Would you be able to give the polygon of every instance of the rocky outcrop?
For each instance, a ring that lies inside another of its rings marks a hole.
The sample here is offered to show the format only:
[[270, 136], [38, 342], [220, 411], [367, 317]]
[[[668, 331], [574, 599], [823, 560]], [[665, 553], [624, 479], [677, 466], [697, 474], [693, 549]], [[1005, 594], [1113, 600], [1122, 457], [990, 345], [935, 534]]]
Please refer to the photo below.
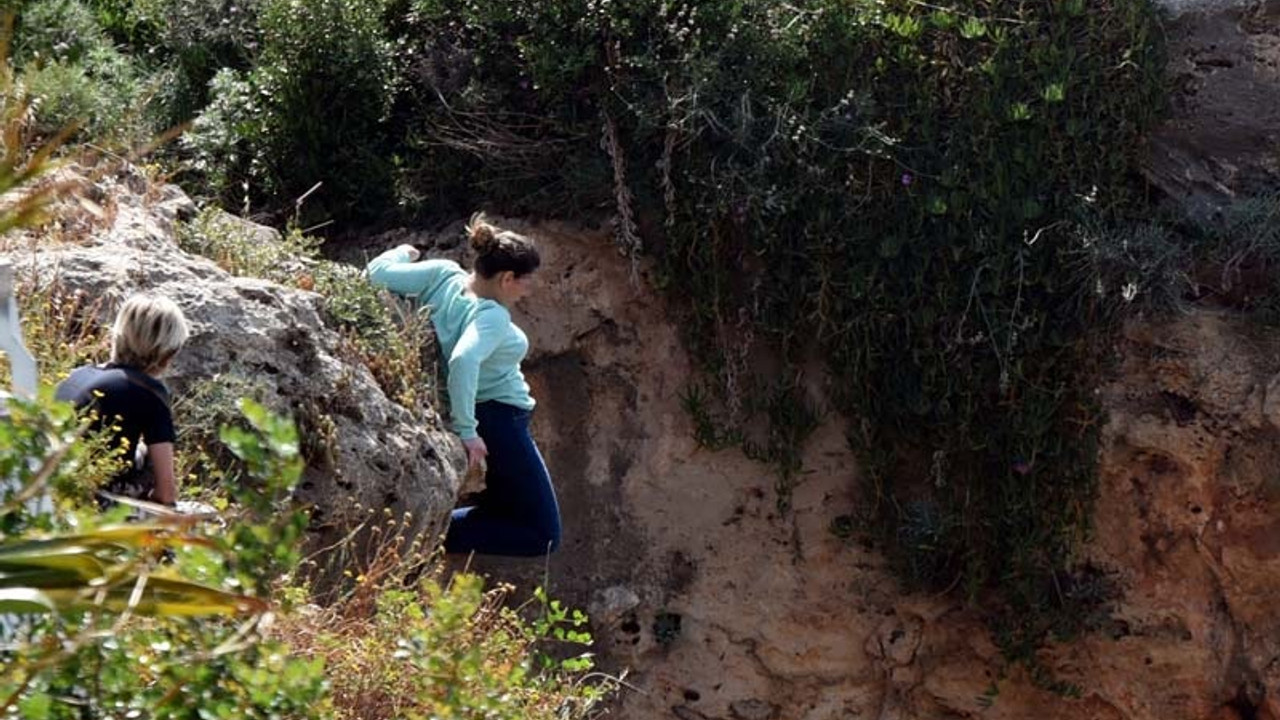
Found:
[[1280, 183], [1280, 58], [1280, 3], [1275, 0], [1160, 0], [1156, 3], [1171, 13], [1167, 37], [1172, 92], [1169, 118], [1150, 136], [1143, 169], [1149, 180], [1173, 201], [1201, 218], [1208, 218], [1237, 198], [1272, 192]]
[[[454, 501], [465, 462], [459, 445], [432, 414], [423, 422], [385, 396], [368, 369], [342, 351], [340, 339], [323, 321], [319, 295], [258, 279], [230, 275], [209, 260], [182, 252], [175, 240], [175, 222], [196, 212], [193, 203], [175, 186], [154, 187], [137, 173], [129, 170], [99, 180], [79, 180], [81, 193], [101, 205], [88, 215], [73, 207], [62, 213], [63, 225], [43, 234], [36, 244], [13, 243], [6, 254], [22, 274], [38, 276], [41, 285], [56, 283], [62, 291], [97, 299], [98, 322], [109, 323], [120, 300], [138, 290], [167, 294], [182, 307], [192, 325], [192, 335], [166, 378], [180, 406], [185, 390], [218, 375], [246, 378], [270, 407], [293, 415], [308, 433], [303, 443], [314, 448], [297, 495], [313, 507], [313, 537], [319, 546], [342, 537], [366, 517], [360, 507], [390, 512], [398, 519], [408, 516], [408, 533], [437, 536]], [[273, 242], [272, 235], [264, 230], [258, 242]]]
[[[1114, 638], [1091, 638], [1058, 654], [1065, 663], [1078, 665], [1093, 684], [1124, 702], [1128, 717], [1231, 717], [1214, 713], [1238, 712], [1241, 717], [1280, 718], [1280, 618], [1273, 609], [1280, 583], [1280, 417], [1274, 416], [1280, 385], [1280, 337], [1244, 319], [1209, 311], [1198, 311], [1166, 323], [1129, 325], [1122, 348], [1122, 366], [1102, 396], [1112, 415], [1107, 427], [1092, 557], [1116, 570], [1124, 585], [1124, 599], [1115, 613], [1119, 629]], [[1174, 687], [1164, 693], [1141, 690]]]

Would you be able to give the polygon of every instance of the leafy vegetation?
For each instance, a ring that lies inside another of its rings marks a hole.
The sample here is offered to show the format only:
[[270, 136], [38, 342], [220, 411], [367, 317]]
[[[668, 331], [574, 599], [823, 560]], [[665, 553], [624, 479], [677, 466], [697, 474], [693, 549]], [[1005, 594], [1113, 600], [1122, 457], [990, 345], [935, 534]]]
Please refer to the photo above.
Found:
[[571, 612], [539, 589], [525, 604], [513, 606], [511, 586], [501, 585], [486, 591], [479, 576], [459, 573], [447, 581], [435, 558], [395, 534], [397, 523], [394, 517], [387, 522], [381, 549], [363, 569], [349, 569], [350, 587], [331, 602], [283, 617], [274, 632], [304, 654], [325, 659], [338, 718], [374, 720], [409, 717], [543, 719], [588, 718], [614, 685], [609, 677], [584, 675], [593, 665], [590, 653], [582, 652], [593, 640], [585, 630], [587, 619], [580, 611]]
[[292, 658], [278, 645], [260, 642], [274, 576], [266, 559], [296, 565], [295, 540], [303, 527], [300, 513], [275, 513], [300, 471], [292, 425], [250, 404], [243, 408], [255, 430], [226, 438], [254, 472], [269, 473], [267, 501], [256, 500], [234, 515], [230, 533], [210, 532], [192, 519], [165, 516], [147, 522], [120, 524], [129, 508], [122, 507], [105, 517], [81, 509], [89, 496], [83, 484], [95, 462], [93, 445], [79, 441], [81, 423], [69, 406], [44, 399], [38, 402], [10, 401], [8, 416], [0, 420], [0, 486], [4, 488], [0, 566], [4, 568], [0, 598], [6, 617], [6, 646], [0, 657], [0, 708], [30, 718], [63, 718], [148, 711], [161, 718], [188, 715], [198, 707], [210, 717], [281, 717], [304, 717], [322, 698], [323, 678], [319, 664]]
[[[512, 609], [505, 600], [510, 587], [485, 592], [480, 578], [461, 573], [445, 584], [441, 569], [416, 545], [393, 544], [410, 552], [352, 574], [351, 589], [326, 607], [305, 604], [309, 593], [297, 575], [305, 516], [290, 506], [287, 495], [301, 474], [300, 439], [292, 423], [250, 402], [242, 403], [243, 427], [223, 428], [221, 439], [257, 484], [237, 492], [218, 523], [165, 515], [147, 522], [121, 524], [127, 506], [103, 517], [83, 508], [96, 449], [79, 438], [81, 423], [69, 406], [44, 399], [38, 402], [14, 401], [0, 424], [0, 606], [5, 613], [6, 647], [0, 651], [0, 709], [28, 719], [140, 714], [160, 718], [329, 718], [428, 717], [587, 718], [611, 686], [607, 681], [588, 682], [589, 654], [551, 661], [553, 646], [590, 644], [585, 617], [540, 594], [524, 608]], [[56, 503], [31, 503], [51, 491]], [[526, 621], [519, 610], [541, 610]]]
[[149, 140], [145, 100], [155, 92], [155, 78], [150, 76], [143, 61], [116, 48], [88, 5], [70, 0], [37, 0], [22, 5], [14, 40], [13, 60], [19, 85], [34, 99], [31, 129], [41, 136], [52, 137], [72, 125], [103, 143], [126, 147]]

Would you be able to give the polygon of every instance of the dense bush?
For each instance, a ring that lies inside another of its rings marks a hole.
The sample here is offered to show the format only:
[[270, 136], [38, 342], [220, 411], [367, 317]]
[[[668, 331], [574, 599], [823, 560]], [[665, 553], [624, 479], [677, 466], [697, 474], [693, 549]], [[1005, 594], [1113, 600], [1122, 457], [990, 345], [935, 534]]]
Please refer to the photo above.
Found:
[[247, 188], [255, 208], [268, 203], [275, 207], [301, 197], [318, 182], [324, 184], [304, 206], [310, 217], [371, 218], [391, 207], [391, 152], [386, 123], [396, 87], [393, 47], [383, 23], [384, 0], [318, 0], [302, 3], [280, 0], [264, 0], [257, 4], [257, 29], [261, 37], [252, 69], [241, 75], [218, 75], [213, 105], [197, 122], [189, 142], [196, 150], [231, 164], [233, 174], [211, 165], [216, 191], [230, 201]]
[[20, 5], [14, 41], [16, 63], [46, 99], [40, 122], [52, 127], [73, 120], [81, 122], [96, 142], [117, 141], [142, 142], [192, 120], [219, 94], [209, 84], [220, 69], [249, 70], [259, 50], [259, 0], [35, 0]]
[[80, 124], [85, 132], [103, 142], [126, 144], [146, 139], [150, 125], [145, 120], [145, 97], [150, 92], [149, 77], [142, 62], [118, 50], [107, 33], [99, 26], [91, 7], [78, 0], [38, 0], [24, 6], [15, 35], [15, 64], [19, 72], [19, 80], [34, 99], [35, 128], [41, 135], [52, 136], [71, 124]]
[[164, 130], [190, 121], [219, 94], [209, 84], [220, 69], [247, 70], [258, 48], [258, 1], [254, 0], [88, 0], [95, 10], [100, 25], [120, 47], [127, 48], [134, 57], [143, 59], [162, 81], [153, 100], [157, 129]]
[[98, 23], [91, 8], [79, 0], [37, 0], [24, 5], [14, 41], [14, 59], [20, 63], [34, 60], [80, 62], [91, 52], [110, 45], [107, 34]]
[[240, 209], [246, 216], [254, 206], [254, 200], [260, 196], [253, 186], [253, 179], [264, 172], [256, 149], [248, 139], [259, 136], [260, 109], [256, 90], [244, 73], [228, 68], [218, 70], [209, 83], [212, 100], [192, 122], [189, 130], [179, 140], [189, 181], [227, 206]]

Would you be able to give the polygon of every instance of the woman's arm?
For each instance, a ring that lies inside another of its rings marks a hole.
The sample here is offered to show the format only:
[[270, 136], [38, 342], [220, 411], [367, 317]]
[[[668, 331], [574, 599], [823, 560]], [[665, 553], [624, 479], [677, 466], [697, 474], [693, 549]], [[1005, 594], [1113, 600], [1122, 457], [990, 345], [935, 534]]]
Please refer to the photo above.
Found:
[[372, 283], [386, 288], [397, 294], [411, 297], [421, 295], [426, 289], [439, 270], [438, 262], [419, 263], [415, 262], [420, 256], [420, 252], [412, 246], [405, 244], [386, 251], [369, 262], [365, 273]]
[[510, 324], [510, 319], [505, 309], [492, 305], [481, 310], [466, 327], [455, 345], [448, 361], [448, 391], [450, 399], [453, 428], [464, 441], [477, 438], [477, 422], [474, 415], [480, 365], [499, 345]]
[[155, 485], [153, 499], [158, 503], [172, 507], [176, 501], [176, 491], [174, 449], [173, 443], [168, 442], [147, 445], [148, 458], [154, 475]]

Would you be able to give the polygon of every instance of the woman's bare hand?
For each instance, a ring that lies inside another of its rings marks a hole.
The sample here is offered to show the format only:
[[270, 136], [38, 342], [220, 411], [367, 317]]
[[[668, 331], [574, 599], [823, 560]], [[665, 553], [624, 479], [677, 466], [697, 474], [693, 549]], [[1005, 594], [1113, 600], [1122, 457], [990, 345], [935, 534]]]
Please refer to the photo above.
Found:
[[462, 442], [467, 451], [469, 466], [469, 470], [479, 467], [487, 456], [487, 448], [482, 438], [477, 437], [463, 440]]
[[412, 245], [406, 244], [402, 244], [396, 249], [405, 251], [408, 253], [410, 262], [416, 261], [421, 257], [421, 252], [417, 248]]

